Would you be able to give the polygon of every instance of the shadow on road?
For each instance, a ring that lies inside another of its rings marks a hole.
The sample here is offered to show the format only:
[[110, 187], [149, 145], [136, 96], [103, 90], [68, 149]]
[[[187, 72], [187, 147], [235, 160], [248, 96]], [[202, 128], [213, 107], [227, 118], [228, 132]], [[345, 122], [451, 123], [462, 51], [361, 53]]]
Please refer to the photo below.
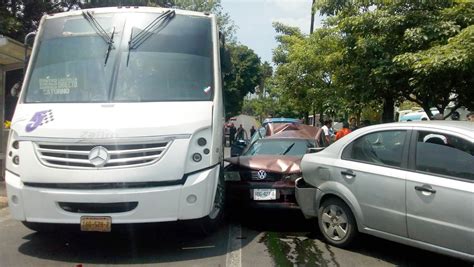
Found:
[[185, 224], [154, 224], [152, 225], [143, 225], [139, 227], [126, 227], [111, 233], [87, 233], [76, 231], [66, 231], [62, 229], [56, 233], [33, 233], [24, 237], [27, 241], [18, 248], [21, 253], [34, 257], [56, 261], [77, 263], [112, 264], [137, 264], [174, 262], [209, 258], [226, 254], [228, 233], [227, 228], [223, 226], [220, 230], [208, 237], [202, 237], [187, 230]]
[[[280, 253], [287, 254], [291, 247], [301, 250], [296, 252], [297, 255], [285, 255], [291, 263], [316, 266], [324, 266], [331, 263], [321, 259], [322, 251], [326, 250], [333, 255], [334, 248], [324, 243], [323, 238], [317, 226], [316, 219], [306, 220], [299, 210], [266, 210], [234, 209], [231, 218], [231, 222], [240, 222], [243, 228], [252, 229], [251, 233], [257, 234], [261, 232], [267, 232], [260, 241], [266, 243], [270, 252], [275, 249], [270, 246], [276, 246], [276, 254]], [[343, 253], [345, 257], [349, 252], [353, 255], [355, 253], [361, 255], [358, 257], [371, 257], [392, 264], [399, 266], [472, 266], [472, 264], [454, 258], [408, 246], [371, 236], [360, 234], [355, 242], [350, 248], [345, 249], [348, 253]], [[278, 258], [282, 256], [271, 253], [274, 259], [279, 263]], [[336, 253], [333, 265], [337, 265], [337, 256], [342, 253]], [[244, 238], [251, 240], [257, 236], [249, 236]], [[308, 240], [314, 241], [309, 245]], [[281, 263], [286, 266], [284, 259]], [[318, 240], [322, 242], [314, 242]]]
[[357, 241], [349, 250], [368, 256], [382, 260], [400, 266], [455, 266], [459, 267], [466, 266], [473, 266], [470, 263], [454, 258], [435, 253], [390, 241], [367, 235], [360, 235]]
[[[193, 225], [167, 223], [120, 229], [111, 233], [82, 233], [77, 231], [61, 231], [54, 234], [41, 234], [35, 233], [24, 236], [25, 241], [18, 249], [20, 253], [33, 257], [55, 261], [75, 263], [114, 264], [175, 263], [196, 260], [199, 265], [215, 265], [208, 258], [226, 256], [228, 246], [229, 228], [226, 222], [216, 233], [203, 238], [188, 230]], [[308, 266], [316, 266], [337, 265], [338, 257], [368, 257], [399, 266], [472, 266], [471, 264], [453, 258], [365, 235], [360, 235], [353, 246], [344, 250], [334, 248], [325, 244], [314, 220], [306, 220], [299, 210], [256, 210], [233, 206], [229, 207], [227, 222], [233, 225], [240, 224], [242, 228], [242, 235], [233, 238], [240, 239], [243, 248], [254, 242], [264, 243], [277, 265], [284, 265], [297, 263]], [[324, 252], [331, 254], [331, 260], [323, 259]]]

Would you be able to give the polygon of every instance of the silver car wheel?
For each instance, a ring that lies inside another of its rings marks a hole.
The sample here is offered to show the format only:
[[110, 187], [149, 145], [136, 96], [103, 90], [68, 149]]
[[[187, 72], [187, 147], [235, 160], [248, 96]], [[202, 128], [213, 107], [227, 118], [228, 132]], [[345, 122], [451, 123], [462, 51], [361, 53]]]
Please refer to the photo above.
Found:
[[336, 205], [329, 205], [323, 209], [321, 220], [324, 231], [327, 237], [335, 241], [339, 241], [344, 239], [348, 233], [348, 220], [347, 215], [342, 208]]

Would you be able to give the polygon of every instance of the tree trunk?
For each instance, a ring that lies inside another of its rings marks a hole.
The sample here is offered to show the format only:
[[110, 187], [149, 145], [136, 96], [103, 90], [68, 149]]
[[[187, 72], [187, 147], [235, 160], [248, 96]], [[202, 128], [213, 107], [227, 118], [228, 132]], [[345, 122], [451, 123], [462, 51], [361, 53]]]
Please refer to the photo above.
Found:
[[304, 118], [305, 124], [309, 124], [309, 112], [305, 111], [304, 114]]
[[16, 0], [12, 0], [11, 3], [11, 7], [12, 13], [15, 18], [17, 17], [16, 12], [17, 14], [17, 2]]
[[394, 120], [394, 99], [389, 97], [384, 99], [383, 111], [382, 116], [382, 122], [384, 123], [393, 122]]
[[319, 120], [322, 126], [324, 123], [324, 119], [325, 121], [324, 116], [324, 110], [325, 112], [324, 108], [321, 108], [320, 111], [319, 116]]

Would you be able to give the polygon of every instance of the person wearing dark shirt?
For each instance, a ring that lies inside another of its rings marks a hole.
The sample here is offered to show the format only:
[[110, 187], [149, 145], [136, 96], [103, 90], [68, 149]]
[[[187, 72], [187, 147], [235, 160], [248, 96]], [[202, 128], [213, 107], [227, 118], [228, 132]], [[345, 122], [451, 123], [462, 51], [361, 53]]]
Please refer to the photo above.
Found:
[[231, 146], [234, 142], [235, 136], [237, 131], [233, 123], [231, 123], [229, 133], [230, 144]]
[[250, 130], [250, 137], [252, 137], [256, 131], [256, 130], [253, 125]]

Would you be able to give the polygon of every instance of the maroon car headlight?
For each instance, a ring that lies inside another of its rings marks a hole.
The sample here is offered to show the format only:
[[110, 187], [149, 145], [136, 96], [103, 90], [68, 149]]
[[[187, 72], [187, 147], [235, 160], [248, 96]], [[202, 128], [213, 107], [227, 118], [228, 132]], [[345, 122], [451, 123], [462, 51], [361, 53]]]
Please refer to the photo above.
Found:
[[240, 173], [237, 171], [226, 171], [225, 173], [224, 171], [224, 175], [225, 181], [241, 181]]
[[302, 176], [301, 173], [292, 173], [294, 174], [284, 175], [284, 180], [289, 180], [294, 182], [295, 181]]

